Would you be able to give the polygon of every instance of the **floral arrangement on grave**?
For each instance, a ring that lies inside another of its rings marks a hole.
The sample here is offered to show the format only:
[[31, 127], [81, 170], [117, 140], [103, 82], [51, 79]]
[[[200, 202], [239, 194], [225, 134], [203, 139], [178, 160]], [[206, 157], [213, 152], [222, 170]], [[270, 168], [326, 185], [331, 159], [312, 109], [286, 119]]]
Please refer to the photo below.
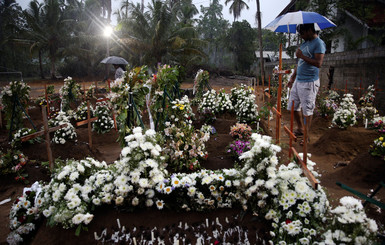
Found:
[[181, 79], [179, 78], [180, 74], [178, 66], [171, 66], [166, 64], [164, 65], [159, 65], [157, 75], [154, 74], [151, 80], [149, 80], [151, 87], [151, 104], [150, 108], [153, 113], [154, 111], [156, 122], [156, 128], [158, 131], [164, 129], [164, 124], [167, 119], [170, 115], [167, 114], [167, 107], [171, 106], [171, 102], [175, 99], [180, 99], [179, 87]]
[[24, 188], [23, 195], [17, 198], [13, 204], [10, 211], [9, 218], [10, 223], [9, 226], [12, 231], [7, 237], [7, 242], [10, 244], [19, 244], [24, 241], [23, 236], [27, 235], [36, 229], [35, 223], [40, 217], [40, 213], [35, 203], [36, 197], [39, 193], [41, 189], [41, 185], [36, 181], [30, 188]]
[[[90, 158], [78, 161], [74, 160], [68, 160], [64, 162], [56, 160], [55, 165], [56, 167], [54, 171], [50, 182], [42, 187], [42, 190], [35, 203], [42, 214], [48, 219], [47, 224], [53, 226], [60, 223], [64, 228], [77, 227], [76, 234], [80, 233], [84, 226], [90, 223], [94, 216], [89, 213], [93, 205], [100, 205], [102, 201], [107, 203], [111, 202], [112, 196], [110, 192], [113, 185], [113, 176], [110, 171], [106, 170], [107, 166], [105, 162], [100, 162]], [[102, 200], [98, 199], [93, 195], [97, 193], [103, 196]], [[103, 192], [97, 187], [106, 186]]]
[[[84, 101], [80, 103], [80, 104], [76, 109], [72, 116], [73, 117], [75, 121], [80, 121], [87, 120], [88, 116], [88, 112], [87, 101]], [[90, 116], [91, 118], [94, 117], [94, 109], [92, 105], [90, 103]]]
[[272, 137], [255, 133], [251, 135], [250, 143], [251, 141], [251, 149], [243, 153], [239, 158], [241, 167], [243, 166], [240, 171], [244, 181], [242, 183], [244, 189], [245, 199], [248, 201], [243, 204], [243, 209], [249, 209], [254, 212], [261, 213], [259, 212], [266, 213], [269, 206], [273, 205], [273, 198], [278, 195], [276, 170], [278, 162], [277, 154], [281, 151], [280, 147], [272, 143]]
[[26, 83], [19, 81], [15, 81], [10, 83], [4, 87], [0, 94], [0, 98], [4, 107], [5, 115], [5, 119], [7, 123], [6, 127], [9, 131], [11, 127], [11, 122], [13, 123], [12, 128], [13, 130], [23, 128], [23, 110], [27, 109], [29, 99], [30, 87]]
[[233, 140], [227, 147], [227, 153], [228, 153], [237, 160], [243, 153], [250, 150], [251, 148], [251, 144], [249, 141], [245, 140]]
[[378, 112], [374, 105], [374, 101], [375, 97], [374, 93], [375, 91], [374, 85], [369, 85], [364, 95], [360, 98], [358, 103], [359, 107], [357, 115], [358, 118], [362, 120], [365, 125], [367, 123], [365, 122], [370, 122], [376, 115]]
[[[325, 216], [329, 208], [329, 204], [325, 191], [321, 188], [313, 189], [308, 179], [302, 175], [303, 171], [299, 168], [297, 163], [292, 162], [287, 165], [282, 164], [275, 174], [274, 188], [276, 188], [279, 194], [274, 196], [273, 202], [269, 205], [269, 209], [265, 214], [265, 218], [272, 221], [272, 229], [270, 232], [272, 244], [290, 244], [300, 242], [297, 244], [312, 244], [318, 239], [320, 232], [326, 224]], [[314, 170], [315, 163], [308, 159], [307, 164], [308, 167], [315, 177], [319, 176]]]
[[359, 200], [350, 196], [345, 196], [340, 199], [340, 205], [331, 211], [331, 216], [328, 223], [332, 225], [326, 231], [321, 234], [321, 238], [324, 244], [377, 244], [378, 242], [377, 235], [378, 227], [376, 223], [373, 219], [368, 218], [363, 207], [363, 206]]
[[333, 116], [335, 112], [338, 108], [338, 102], [339, 96], [337, 92], [331, 90], [324, 93], [317, 97], [316, 106], [317, 111], [320, 116], [326, 118]]
[[61, 110], [66, 112], [67, 111], [71, 109], [71, 104], [82, 97], [82, 93], [80, 84], [75, 81], [70, 77], [68, 75], [68, 77], [64, 79], [64, 84], [60, 89], [59, 91], [60, 97], [62, 101]]
[[359, 100], [359, 105], [373, 106], [374, 105], [375, 95], [374, 96], [375, 90], [374, 85], [369, 85], [367, 89], [363, 95]]
[[[149, 78], [147, 71], [148, 70], [146, 66], [136, 67], [125, 73], [123, 78], [117, 79], [111, 84], [111, 91], [107, 96], [110, 100], [117, 114], [116, 120], [119, 131], [118, 143], [119, 141], [122, 147], [125, 143], [124, 138], [132, 129], [134, 127], [140, 124], [140, 114], [143, 110], [145, 106], [145, 96], [148, 94], [149, 90], [145, 85]], [[130, 100], [130, 92], [133, 97], [133, 101], [137, 110], [135, 108], [131, 108], [131, 113], [129, 109]], [[129, 127], [128, 120], [128, 116], [131, 116], [129, 121], [130, 125]]]
[[216, 128], [211, 125], [205, 124], [204, 123], [201, 127], [200, 131], [204, 133], [207, 133], [211, 135], [216, 135], [217, 133]]
[[[22, 145], [21, 138], [25, 136], [29, 135], [36, 132], [36, 130], [28, 128], [22, 128], [18, 130], [13, 134], [11, 145], [12, 145], [12, 147], [18, 148], [22, 147]], [[38, 143], [42, 140], [41, 139], [40, 137], [36, 137], [38, 138], [31, 139], [25, 142], [26, 143], [31, 144]]]
[[89, 89], [85, 91], [85, 98], [88, 99], [95, 98], [95, 85], [93, 84], [88, 88]]
[[258, 111], [258, 107], [256, 103], [255, 102], [255, 96], [252, 88], [247, 86], [243, 84], [240, 85], [231, 89], [231, 100], [234, 107], [234, 111], [236, 112], [237, 119], [239, 122], [248, 123], [254, 123], [258, 121], [259, 120]]
[[[47, 88], [47, 93], [48, 101], [50, 106], [49, 110], [50, 114], [50, 117], [52, 117], [56, 115], [60, 109], [60, 104], [61, 102], [60, 95], [59, 93], [55, 93], [54, 86], [55, 85], [48, 85]], [[39, 96], [36, 100], [36, 104], [39, 106], [47, 105], [47, 103], [45, 95], [41, 96]]]
[[74, 126], [70, 123], [70, 119], [66, 114], [64, 111], [60, 111], [56, 117], [49, 120], [48, 123], [49, 127], [53, 127], [65, 124], [67, 124], [67, 126], [57, 130], [54, 132], [54, 136], [51, 141], [57, 144], [64, 144], [69, 140], [74, 140], [78, 137], [77, 136]]
[[234, 110], [230, 97], [230, 95], [226, 93], [224, 89], [221, 89], [217, 95], [216, 100], [217, 98], [217, 102], [218, 108], [217, 106], [216, 112], [220, 114], [228, 112], [233, 112]]
[[180, 100], [176, 100], [172, 102], [172, 106], [168, 108], [169, 119], [165, 124], [164, 134], [165, 142], [165, 147], [164, 151], [169, 157], [168, 163], [169, 163], [168, 167], [174, 171], [187, 171], [195, 170], [200, 168], [200, 161], [207, 159], [207, 153], [205, 145], [210, 136], [210, 133], [203, 132], [194, 128], [192, 122], [193, 115], [190, 102], [187, 96], [185, 96]]
[[209, 86], [209, 72], [201, 69], [199, 69], [194, 79], [193, 92], [193, 93], [195, 96], [194, 101], [193, 99], [193, 104], [198, 104], [201, 99], [201, 98], [203, 95], [205, 88], [209, 89], [208, 84]]
[[7, 175], [9, 174], [16, 175], [15, 178], [16, 181], [23, 181], [24, 183], [28, 183], [27, 179], [28, 175], [25, 171], [24, 166], [28, 163], [28, 159], [21, 151], [11, 148], [5, 153], [0, 152], [0, 171], [1, 175]]
[[374, 140], [373, 145], [370, 145], [369, 153], [373, 156], [381, 157], [384, 161], [385, 159], [385, 144], [384, 137], [382, 136]]
[[232, 141], [227, 147], [227, 152], [231, 154], [235, 159], [237, 159], [245, 152], [250, 150], [251, 148], [251, 144], [250, 139], [252, 134], [252, 130], [251, 127], [246, 124], [239, 123], [235, 123], [237, 124], [230, 127], [230, 134], [235, 140]]
[[[286, 108], [287, 107], [288, 99], [288, 90], [287, 85], [294, 71], [294, 68], [290, 68], [290, 73], [286, 74], [282, 74], [282, 85], [281, 104], [282, 108]], [[273, 74], [270, 85], [270, 95], [274, 97], [277, 97], [278, 90], [279, 84], [279, 73], [278, 75], [279, 67], [275, 66], [273, 70]], [[269, 86], [265, 84], [265, 87]]]
[[96, 103], [96, 107], [94, 111], [94, 116], [98, 118], [97, 120], [92, 123], [92, 130], [95, 131], [100, 134], [106, 133], [110, 131], [114, 126], [114, 122], [112, 118], [111, 117], [111, 105], [106, 101], [101, 101], [103, 102], [98, 102]]
[[[58, 166], [53, 173], [51, 181], [42, 187], [41, 193], [35, 200], [35, 205], [25, 205], [45, 216], [49, 225], [60, 225], [65, 228], [76, 227], [76, 235], [93, 220], [92, 210], [97, 206], [114, 204], [127, 210], [146, 207], [156, 207], [160, 209], [205, 211], [220, 208], [242, 207], [245, 211], [249, 209], [260, 216], [272, 221], [271, 241], [296, 243], [311, 244], [323, 235], [321, 227], [325, 226], [328, 203], [323, 189], [313, 190], [306, 178], [302, 176], [302, 170], [293, 162], [287, 166], [282, 165], [277, 169], [278, 161], [277, 154], [282, 148], [271, 143], [273, 138], [253, 133], [251, 137], [252, 146], [250, 150], [241, 155], [240, 160], [244, 162], [242, 169], [202, 170], [191, 173], [176, 173], [169, 175], [165, 169], [167, 158], [163, 151], [165, 143], [160, 135], [153, 130], [144, 131], [139, 127], [133, 129], [131, 134], [126, 137], [127, 146], [122, 149], [120, 160], [110, 165], [93, 159], [57, 161], [54, 166]], [[356, 216], [352, 217], [363, 222], [361, 228], [367, 238], [375, 233], [375, 224], [354, 209]], [[348, 220], [348, 226], [343, 226], [345, 220], [352, 216], [351, 212], [342, 216], [342, 211], [331, 213], [331, 219], [335, 217], [336, 222], [328, 222], [333, 225], [340, 221], [342, 230], [347, 234], [352, 220]], [[29, 209], [19, 209], [18, 215], [27, 215]], [[308, 168], [313, 171], [314, 163], [308, 160]], [[363, 236], [358, 231], [359, 239]], [[354, 227], [360, 224], [354, 223]]]
[[381, 134], [385, 134], [385, 117], [381, 117], [377, 116], [368, 122], [368, 127], [377, 131]]
[[342, 129], [346, 129], [347, 127], [356, 125], [357, 121], [356, 119], [357, 107], [354, 102], [353, 97], [353, 95], [348, 93], [349, 94], [344, 94], [344, 95], [339, 106], [337, 110], [334, 114], [332, 121], [332, 126], [336, 126]]
[[212, 89], [203, 94], [198, 105], [198, 111], [201, 116], [202, 117], [204, 122], [210, 124], [214, 122], [215, 122], [216, 118], [215, 113], [216, 115], [219, 104], [217, 100], [217, 95], [216, 90]]

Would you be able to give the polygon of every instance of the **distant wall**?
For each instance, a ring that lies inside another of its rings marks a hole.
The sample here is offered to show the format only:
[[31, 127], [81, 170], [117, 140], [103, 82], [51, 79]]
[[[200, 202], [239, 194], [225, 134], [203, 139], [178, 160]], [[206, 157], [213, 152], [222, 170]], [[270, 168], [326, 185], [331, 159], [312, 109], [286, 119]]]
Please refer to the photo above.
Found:
[[[376, 91], [376, 107], [385, 113], [385, 47], [378, 47], [374, 48], [362, 49], [352, 51], [342, 52], [325, 55], [323, 64], [320, 70], [321, 87], [327, 87], [329, 81], [327, 75], [330, 67], [334, 66], [334, 82], [331, 88], [344, 89], [347, 82], [348, 91], [354, 95], [357, 100], [358, 98], [358, 90], [352, 89], [360, 87], [360, 82], [362, 82], [362, 87], [366, 89], [369, 85], [374, 84], [379, 89], [383, 91]], [[278, 62], [266, 63], [266, 74], [271, 74], [274, 66], [278, 65]], [[287, 68], [296, 63], [295, 59], [283, 60], [284, 69]]]

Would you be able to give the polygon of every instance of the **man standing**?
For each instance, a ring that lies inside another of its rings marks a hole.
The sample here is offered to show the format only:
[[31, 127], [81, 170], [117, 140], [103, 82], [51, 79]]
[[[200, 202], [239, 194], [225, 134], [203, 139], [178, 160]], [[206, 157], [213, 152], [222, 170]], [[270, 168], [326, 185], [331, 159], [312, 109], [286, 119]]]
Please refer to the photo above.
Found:
[[[318, 37], [318, 33], [315, 31], [314, 24], [303, 24], [297, 26], [297, 31], [305, 42], [297, 49], [296, 54], [298, 61], [297, 66], [289, 81], [288, 86], [291, 90], [289, 98], [288, 109], [290, 111], [294, 100], [294, 115], [297, 126], [297, 130], [294, 132], [297, 137], [303, 135], [303, 126], [305, 122], [307, 133], [307, 139], [303, 139], [299, 144], [303, 145], [304, 140], [309, 139], [309, 134], [316, 97], [320, 85], [319, 74], [319, 68], [321, 67], [326, 49], [325, 43]], [[301, 117], [301, 108], [302, 109], [303, 121]]]

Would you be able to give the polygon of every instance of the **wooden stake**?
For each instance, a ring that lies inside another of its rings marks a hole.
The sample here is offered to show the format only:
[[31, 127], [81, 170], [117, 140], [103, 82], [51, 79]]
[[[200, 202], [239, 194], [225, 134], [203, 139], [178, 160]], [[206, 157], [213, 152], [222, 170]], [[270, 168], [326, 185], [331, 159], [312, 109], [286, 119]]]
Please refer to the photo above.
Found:
[[44, 128], [44, 132], [45, 136], [46, 146], [48, 158], [50, 168], [51, 172], [53, 171], [54, 167], [52, 152], [51, 150], [50, 143], [49, 129], [48, 125], [47, 114], [45, 106], [42, 106], [42, 113]]
[[307, 125], [308, 123], [306, 119], [306, 117], [305, 115], [303, 119], [304, 123], [304, 127], [303, 132], [304, 132], [303, 137], [303, 161], [306, 166], [307, 164], [307, 141], [308, 143], [307, 135], [308, 131], [307, 133]]
[[346, 79], [345, 88], [345, 94], [349, 93], [348, 92], [347, 87], [347, 81]]
[[[281, 101], [282, 83], [282, 75], [280, 72], [279, 77], [279, 85], [277, 95], [277, 110], [280, 114], [281, 112]], [[277, 116], [276, 121], [276, 143], [279, 144], [280, 142], [280, 132], [281, 122], [281, 118]], [[280, 44], [279, 51], [279, 71], [283, 70], [282, 69], [282, 44]]]
[[47, 104], [47, 114], [49, 118], [50, 116], [50, 107], [48, 98], [47, 85], [48, 84], [43, 85], [45, 86], [45, 97]]
[[318, 189], [318, 185], [319, 183], [315, 178], [314, 176], [307, 167], [306, 165], [299, 156], [297, 152], [293, 146], [291, 149], [291, 150], [299, 162], [300, 167], [302, 168], [304, 175], [308, 178], [311, 183], [313, 188], [316, 190]]

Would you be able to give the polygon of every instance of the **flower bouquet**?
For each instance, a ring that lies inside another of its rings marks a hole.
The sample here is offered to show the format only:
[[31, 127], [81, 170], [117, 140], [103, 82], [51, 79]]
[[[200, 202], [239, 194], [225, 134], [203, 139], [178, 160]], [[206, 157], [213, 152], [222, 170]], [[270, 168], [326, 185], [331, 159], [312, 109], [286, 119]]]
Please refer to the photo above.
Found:
[[352, 94], [345, 94], [342, 100], [338, 109], [334, 114], [332, 121], [332, 125], [344, 129], [348, 128], [347, 127], [356, 125], [357, 121], [356, 119], [357, 107], [354, 103], [353, 96]]

